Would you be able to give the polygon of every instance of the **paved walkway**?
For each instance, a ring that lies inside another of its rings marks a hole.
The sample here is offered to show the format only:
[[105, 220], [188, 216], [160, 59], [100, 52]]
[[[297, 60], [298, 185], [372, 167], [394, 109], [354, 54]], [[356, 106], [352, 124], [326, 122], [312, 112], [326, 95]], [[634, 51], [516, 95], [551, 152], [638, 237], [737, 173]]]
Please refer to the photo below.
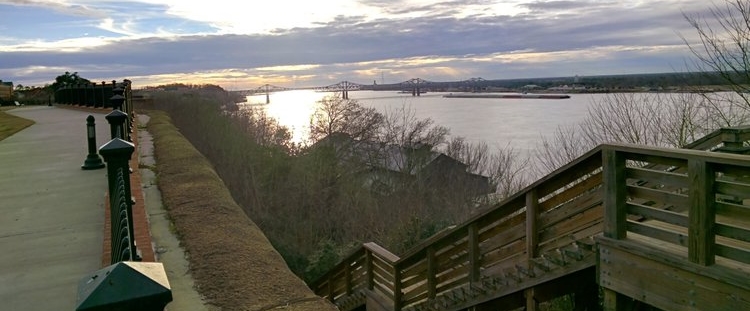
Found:
[[88, 274], [101, 268], [104, 197], [107, 188], [105, 169], [86, 171], [80, 168], [87, 154], [86, 126], [85, 119], [90, 114], [95, 115], [97, 126], [97, 148], [109, 140], [109, 129], [103, 114], [90, 113], [45, 106], [17, 108], [8, 113], [33, 120], [36, 124], [0, 142], [0, 310], [74, 310], [79, 281]]

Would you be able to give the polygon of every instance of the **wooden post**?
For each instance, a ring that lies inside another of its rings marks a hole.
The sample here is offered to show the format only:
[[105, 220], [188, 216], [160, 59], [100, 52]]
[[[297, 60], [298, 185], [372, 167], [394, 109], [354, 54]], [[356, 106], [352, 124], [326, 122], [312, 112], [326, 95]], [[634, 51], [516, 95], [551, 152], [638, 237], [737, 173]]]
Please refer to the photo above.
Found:
[[401, 272], [398, 266], [394, 264], [393, 269], [394, 267], [394, 285], [393, 289], [394, 293], [393, 292], [394, 300], [394, 311], [400, 311], [401, 309], [402, 290], [401, 285]]
[[[525, 197], [526, 201], [526, 246], [527, 258], [529, 264], [528, 269], [533, 269], [531, 259], [537, 256], [538, 237], [537, 230], [538, 198], [537, 191], [538, 189], [534, 188], [527, 192]], [[532, 287], [525, 290], [524, 294], [526, 299], [526, 311], [534, 311], [538, 309], [538, 304], [535, 298], [535, 289]]]
[[372, 290], [374, 289], [374, 276], [373, 257], [372, 252], [368, 250], [367, 249], [365, 253], [366, 255], [366, 275], [367, 289]]
[[602, 302], [604, 311], [618, 311], [627, 310], [628, 304], [627, 297], [612, 290], [602, 286], [603, 300]]
[[330, 277], [328, 277], [328, 282], [327, 280], [328, 286], [328, 297], [329, 301], [333, 303], [334, 301], [334, 292], [333, 279]]
[[470, 284], [474, 283], [479, 282], [480, 278], [480, 254], [479, 243], [478, 228], [476, 223], [471, 223], [468, 228], [469, 266], [469, 280]]
[[434, 299], [436, 296], [436, 265], [435, 252], [434, 247], [431, 246], [426, 249], [427, 263], [427, 281], [428, 299]]
[[603, 162], [604, 203], [605, 213], [603, 221], [603, 233], [605, 237], [617, 239], [622, 239], [626, 237], [626, 197], [625, 158], [615, 150], [606, 147], [602, 150]]
[[534, 311], [538, 310], [538, 303], [535, 298], [535, 289], [532, 287], [525, 290], [524, 293], [526, 300], [526, 306], [525, 310], [528, 311]]
[[345, 288], [346, 294], [347, 296], [352, 294], [352, 281], [351, 268], [351, 264], [349, 263], [348, 262], [345, 268]]
[[738, 154], [746, 154], [750, 151], [750, 147], [744, 145], [744, 142], [750, 138], [750, 127], [746, 126], [739, 127], [721, 128], [721, 134], [723, 146], [717, 149], [718, 152]]
[[537, 189], [535, 187], [526, 193], [526, 241], [527, 259], [531, 259], [537, 256], [538, 236], [537, 228], [538, 208], [538, 200]]
[[703, 160], [688, 160], [688, 174], [690, 181], [689, 197], [690, 201], [688, 237], [688, 256], [690, 261], [705, 266], [714, 264], [715, 261], [714, 250], [715, 235], [713, 230], [715, 221], [715, 194], [713, 190], [715, 178], [715, 173], [712, 167]]

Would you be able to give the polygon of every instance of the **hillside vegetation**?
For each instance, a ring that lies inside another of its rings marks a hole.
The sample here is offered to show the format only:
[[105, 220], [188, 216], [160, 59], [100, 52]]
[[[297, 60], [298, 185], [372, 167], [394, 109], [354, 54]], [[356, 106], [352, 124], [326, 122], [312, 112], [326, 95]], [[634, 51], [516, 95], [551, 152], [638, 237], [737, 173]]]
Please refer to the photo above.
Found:
[[[230, 100], [218, 91], [154, 92], [152, 96], [158, 108], [166, 110], [180, 131], [212, 163], [234, 198], [250, 218], [260, 227], [294, 272], [308, 281], [315, 279], [361, 242], [374, 241], [398, 254], [439, 231], [468, 217], [482, 206], [473, 190], [456, 183], [445, 181], [441, 183], [419, 177], [391, 179], [384, 188], [371, 185], [372, 175], [365, 164], [355, 161], [342, 161], [332, 147], [302, 147], [291, 144], [288, 130], [280, 126], [273, 120], [256, 111], [230, 111], [232, 107], [221, 107]], [[403, 137], [411, 137], [408, 141], [443, 140], [442, 128], [433, 126], [429, 120], [409, 120], [406, 125], [393, 128], [408, 129], [408, 135], [390, 135], [393, 141], [404, 142]], [[472, 149], [458, 141], [451, 146], [456, 154]], [[339, 130], [352, 134], [343, 127]], [[482, 158], [473, 152], [474, 158]]]
[[166, 208], [183, 245], [190, 257], [190, 269], [200, 292], [212, 304], [224, 310], [269, 310], [284, 305], [286, 310], [307, 311], [336, 310], [331, 304], [312, 293], [299, 278], [293, 275], [261, 230], [248, 218], [234, 201], [210, 163], [187, 141], [172, 124], [168, 116], [162, 112], [152, 112], [148, 130], [153, 134], [159, 186]]

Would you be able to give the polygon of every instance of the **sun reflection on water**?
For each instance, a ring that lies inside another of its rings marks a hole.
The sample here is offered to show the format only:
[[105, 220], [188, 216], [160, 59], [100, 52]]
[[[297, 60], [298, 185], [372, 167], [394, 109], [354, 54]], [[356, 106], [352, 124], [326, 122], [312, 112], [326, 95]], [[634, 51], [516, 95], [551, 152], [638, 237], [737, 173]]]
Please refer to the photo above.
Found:
[[292, 133], [292, 141], [296, 143], [305, 143], [309, 136], [309, 129], [310, 119], [314, 112], [320, 100], [333, 93], [317, 92], [310, 90], [294, 90], [290, 91], [278, 92], [269, 94], [270, 103], [266, 104], [266, 94], [247, 96], [247, 104], [254, 107], [258, 107], [264, 109], [268, 116], [276, 119], [280, 125], [287, 127]]

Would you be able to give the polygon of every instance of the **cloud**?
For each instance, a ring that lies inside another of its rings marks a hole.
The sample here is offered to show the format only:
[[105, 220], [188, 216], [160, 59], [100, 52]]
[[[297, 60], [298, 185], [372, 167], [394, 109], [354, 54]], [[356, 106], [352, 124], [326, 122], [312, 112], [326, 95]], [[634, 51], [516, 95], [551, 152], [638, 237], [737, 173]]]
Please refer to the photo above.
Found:
[[[257, 26], [236, 22], [244, 14], [261, 14], [245, 5], [231, 5], [219, 0], [210, 3], [224, 11], [201, 11], [190, 1], [149, 1], [136, 19], [121, 14], [113, 7], [98, 7], [110, 16], [98, 20], [97, 27], [107, 30], [112, 36], [50, 40], [34, 40], [8, 45], [0, 45], [0, 74], [15, 79], [40, 79], [39, 72], [27, 68], [64, 68], [95, 79], [128, 76], [150, 81], [172, 78], [212, 81], [271, 81], [313, 85], [329, 83], [326, 79], [369, 81], [390, 75], [389, 81], [417, 77], [436, 81], [481, 76], [488, 79], [501, 78], [626, 72], [635, 70], [668, 71], [682, 63], [686, 51], [676, 31], [692, 32], [679, 9], [697, 7], [698, 0], [655, 2], [546, 1], [497, 3], [493, 1], [445, 1], [431, 4], [426, 1], [375, 1], [349, 2], [351, 12], [343, 12], [337, 8], [304, 11], [305, 6], [313, 3], [321, 7], [336, 3], [308, 2], [289, 12], [286, 17], [304, 20], [301, 24], [268, 23], [262, 32], [247, 33]], [[224, 24], [219, 20], [222, 12], [226, 16]], [[244, 15], [244, 19], [252, 19], [252, 15]], [[273, 8], [264, 13], [270, 16]], [[306, 12], [317, 14], [311, 18]]]
[[106, 11], [95, 8], [91, 6], [67, 3], [67, 1], [57, 0], [3, 0], [0, 4], [5, 4], [17, 6], [27, 6], [53, 10], [63, 14], [72, 15], [90, 18], [104, 18], [108, 15]]

